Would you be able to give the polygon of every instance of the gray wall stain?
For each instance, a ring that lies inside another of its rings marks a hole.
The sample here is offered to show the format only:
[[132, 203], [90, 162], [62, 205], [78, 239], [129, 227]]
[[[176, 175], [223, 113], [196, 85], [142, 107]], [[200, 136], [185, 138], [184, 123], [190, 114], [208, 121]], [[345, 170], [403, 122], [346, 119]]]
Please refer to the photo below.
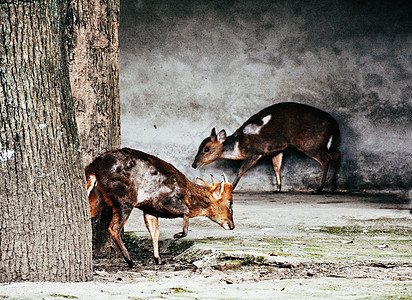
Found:
[[[119, 34], [120, 42], [120, 84], [122, 135], [122, 145], [146, 151], [170, 162], [192, 180], [197, 176], [207, 179], [210, 173], [218, 174], [225, 172], [232, 182], [240, 164], [233, 161], [220, 161], [196, 170], [190, 167], [200, 143], [215, 126], [218, 131], [224, 128], [230, 135], [252, 115], [265, 107], [277, 102], [294, 101], [311, 105], [329, 112], [340, 123], [342, 161], [338, 176], [338, 188], [351, 190], [368, 189], [412, 189], [412, 95], [411, 91], [412, 41], [411, 5], [406, 1], [230, 1], [143, 1], [122, 0]], [[321, 173], [320, 164], [295, 151], [288, 151], [281, 171], [284, 189], [303, 189], [318, 184]], [[237, 186], [239, 190], [274, 190], [274, 173], [269, 160], [265, 159], [245, 175]]]

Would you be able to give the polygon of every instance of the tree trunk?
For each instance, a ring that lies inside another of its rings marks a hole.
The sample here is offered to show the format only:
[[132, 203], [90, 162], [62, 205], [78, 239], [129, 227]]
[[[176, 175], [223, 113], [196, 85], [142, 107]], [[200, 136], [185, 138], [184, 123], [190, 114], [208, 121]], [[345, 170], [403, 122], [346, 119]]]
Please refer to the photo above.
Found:
[[0, 247], [1, 251], [0, 274], [0, 282], [28, 280], [33, 281], [83, 281], [92, 279], [91, 244], [91, 231], [89, 210], [85, 188], [85, 181], [80, 152], [64, 44], [61, 19], [66, 13], [66, 3], [62, 1], [9, 1], [0, 1], [0, 187]]
[[[80, 142], [83, 155], [83, 168], [87, 165], [98, 155], [109, 150], [120, 148], [120, 109], [119, 86], [119, 55], [118, 32], [120, 0], [72, 0], [69, 13], [68, 38], [67, 48], [69, 61], [69, 67], [72, 90], [76, 105], [76, 118], [79, 130]], [[112, 216], [111, 211], [108, 207], [92, 220], [93, 230], [93, 251], [94, 257], [111, 257], [120, 253], [108, 233], [108, 226]]]

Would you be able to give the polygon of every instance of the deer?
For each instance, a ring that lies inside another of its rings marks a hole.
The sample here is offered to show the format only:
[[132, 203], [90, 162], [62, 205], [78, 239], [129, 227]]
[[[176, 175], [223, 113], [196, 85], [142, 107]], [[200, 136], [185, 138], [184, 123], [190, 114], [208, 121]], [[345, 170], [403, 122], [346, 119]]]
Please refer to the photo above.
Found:
[[136, 207], [142, 210], [145, 224], [151, 237], [153, 249], [153, 256], [156, 264], [162, 264], [162, 260], [159, 254], [158, 242], [159, 238], [158, 218], [183, 218], [183, 228], [181, 232], [175, 234], [173, 238], [182, 238], [188, 235], [189, 218], [204, 216], [219, 224], [225, 229], [234, 230], [233, 213], [232, 185], [227, 182], [226, 175], [222, 174], [223, 182], [214, 182], [213, 177], [211, 185], [199, 178], [193, 183], [182, 173], [172, 165], [155, 156], [131, 148], [123, 148], [102, 154], [93, 160], [85, 169], [87, 188], [91, 218], [95, 217], [105, 206], [109, 206], [113, 212], [113, 216], [108, 227], [108, 232], [121, 252], [128, 266], [132, 268], [134, 263], [121, 238], [121, 232], [132, 211]]
[[334, 162], [331, 179], [332, 184], [334, 188], [337, 169], [340, 159], [340, 152], [335, 146], [339, 133], [339, 127], [337, 121], [329, 114], [317, 108], [304, 104], [289, 102], [281, 102], [265, 108], [249, 118], [246, 122], [231, 135], [227, 136], [226, 132], [223, 128], [217, 135], [214, 127], [211, 131], [211, 135], [203, 140], [200, 145], [192, 165], [195, 169], [213, 162], [219, 159], [243, 160], [236, 177], [232, 184], [235, 189], [241, 177], [257, 163], [263, 156], [271, 156], [276, 179], [276, 187], [275, 192], [281, 192], [281, 180], [280, 171], [282, 163], [284, 150], [289, 147], [294, 147], [319, 163], [322, 169], [322, 174], [319, 185], [312, 193], [321, 193], [324, 187], [330, 162]]

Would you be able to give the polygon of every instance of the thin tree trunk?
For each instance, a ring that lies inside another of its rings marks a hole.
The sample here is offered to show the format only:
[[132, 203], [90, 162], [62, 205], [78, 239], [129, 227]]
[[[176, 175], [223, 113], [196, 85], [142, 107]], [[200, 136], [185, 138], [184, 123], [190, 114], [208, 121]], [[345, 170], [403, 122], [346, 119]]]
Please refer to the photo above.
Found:
[[[98, 155], [109, 150], [120, 148], [120, 109], [119, 86], [119, 53], [118, 32], [120, 0], [71, 0], [68, 29], [68, 41], [67, 45], [69, 62], [69, 67], [72, 90], [76, 105], [76, 118], [79, 130], [80, 142], [83, 155], [83, 166], [88, 165]], [[112, 216], [111, 211], [107, 206], [93, 221], [93, 253], [95, 257], [111, 257], [120, 253], [108, 233], [108, 226]]]
[[1, 252], [0, 282], [28, 280], [33, 281], [83, 281], [92, 279], [91, 246], [91, 233], [90, 218], [84, 181], [84, 172], [81, 166], [81, 158], [65, 52], [60, 18], [66, 14], [65, 1], [1, 1], [0, 6], [0, 205], [0, 248]]

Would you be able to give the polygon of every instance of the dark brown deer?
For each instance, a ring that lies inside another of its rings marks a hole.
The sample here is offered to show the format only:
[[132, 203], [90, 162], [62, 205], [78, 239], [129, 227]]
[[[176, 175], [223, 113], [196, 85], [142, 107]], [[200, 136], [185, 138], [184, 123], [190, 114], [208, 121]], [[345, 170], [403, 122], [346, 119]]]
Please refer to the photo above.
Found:
[[113, 210], [113, 217], [108, 229], [109, 233], [121, 251], [124, 258], [130, 267], [133, 267], [133, 262], [127, 250], [120, 237], [120, 233], [129, 217], [133, 208], [137, 207], [143, 211], [145, 223], [152, 239], [154, 260], [158, 264], [162, 263], [159, 253], [158, 246], [159, 233], [158, 224], [158, 217], [169, 218], [183, 217], [183, 230], [173, 236], [177, 238], [184, 238], [188, 233], [189, 218], [200, 216], [206, 216], [226, 229], [233, 230], [234, 226], [232, 214], [232, 185], [228, 183], [225, 176], [223, 182], [208, 184], [199, 178], [196, 179], [196, 183], [192, 183], [179, 171], [172, 165], [156, 157], [137, 150], [125, 148], [101, 154], [89, 165], [85, 169], [91, 216], [92, 218], [98, 214], [106, 204]]
[[321, 192], [324, 186], [330, 161], [333, 161], [332, 180], [334, 186], [336, 172], [340, 157], [340, 153], [337, 149], [332, 147], [339, 134], [339, 126], [335, 119], [327, 113], [311, 106], [290, 102], [284, 102], [267, 107], [251, 117], [238, 129], [231, 136], [226, 136], [225, 130], [221, 130], [217, 136], [214, 128], [209, 136], [200, 145], [192, 167], [196, 168], [210, 163], [218, 159], [244, 160], [233, 183], [233, 190], [243, 175], [256, 164], [261, 157], [271, 155], [277, 183], [276, 191], [281, 191], [281, 181], [280, 172], [283, 156], [283, 152], [288, 146], [293, 146], [310, 157], [319, 162], [322, 168], [322, 174], [319, 186], [315, 192]]

